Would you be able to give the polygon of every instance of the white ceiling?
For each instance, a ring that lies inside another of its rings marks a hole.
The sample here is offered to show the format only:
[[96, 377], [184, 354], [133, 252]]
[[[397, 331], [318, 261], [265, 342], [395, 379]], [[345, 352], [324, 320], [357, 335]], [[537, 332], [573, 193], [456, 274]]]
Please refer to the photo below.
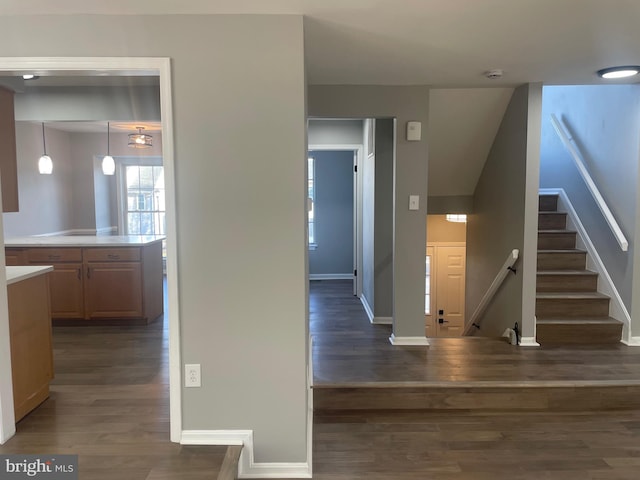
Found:
[[[305, 47], [309, 81], [313, 84], [420, 84], [436, 86], [477, 86], [515, 85], [527, 82], [543, 82], [549, 84], [587, 84], [600, 82], [593, 72], [604, 67], [623, 64], [640, 64], [640, 0], [267, 0], [101, 0], [1, 0], [0, 14], [170, 14], [174, 13], [207, 14], [305, 14]], [[483, 72], [495, 68], [505, 69], [503, 80], [492, 81], [483, 77]]]

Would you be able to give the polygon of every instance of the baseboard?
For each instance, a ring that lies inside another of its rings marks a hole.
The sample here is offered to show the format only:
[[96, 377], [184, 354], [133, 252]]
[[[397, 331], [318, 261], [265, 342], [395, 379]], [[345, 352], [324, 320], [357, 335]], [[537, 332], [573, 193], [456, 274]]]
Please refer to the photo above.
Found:
[[180, 443], [184, 445], [243, 445], [238, 468], [238, 478], [263, 478], [267, 479], [302, 478], [311, 478], [311, 467], [309, 462], [292, 463], [276, 462], [271, 463], [254, 461], [253, 430], [187, 430], [182, 432]]
[[567, 227], [573, 227], [578, 233], [578, 246], [583, 248], [588, 252], [587, 259], [587, 268], [594, 270], [599, 274], [598, 281], [598, 291], [607, 295], [611, 298], [609, 315], [623, 323], [622, 341], [626, 344], [632, 344], [631, 329], [631, 317], [614, 283], [580, 219], [567, 194], [563, 188], [556, 188], [552, 189], [540, 189], [540, 194], [557, 194], [559, 197], [559, 207], [563, 207], [568, 215], [568, 223]]
[[333, 274], [309, 274], [309, 280], [353, 280], [354, 277], [353, 274], [345, 274], [335, 273]]
[[392, 325], [393, 323], [393, 317], [374, 317], [371, 321], [372, 324], [385, 325]]
[[524, 347], [538, 347], [541, 345], [536, 341], [535, 337], [521, 337], [520, 340], [519, 346]]
[[374, 316], [373, 311], [366, 298], [364, 294], [362, 294], [360, 298], [360, 300], [369, 319], [370, 323], [374, 323]]
[[640, 346], [640, 337], [636, 336], [632, 336], [627, 339], [624, 339], [620, 341], [627, 346], [636, 347]]
[[408, 337], [397, 337], [393, 332], [389, 338], [390, 343], [395, 346], [428, 346], [429, 342], [427, 338], [422, 336]]

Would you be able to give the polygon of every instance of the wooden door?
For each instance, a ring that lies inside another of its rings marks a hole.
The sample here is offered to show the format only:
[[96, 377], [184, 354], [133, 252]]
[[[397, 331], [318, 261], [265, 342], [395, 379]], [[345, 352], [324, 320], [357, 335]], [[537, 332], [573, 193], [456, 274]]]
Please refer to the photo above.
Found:
[[436, 250], [436, 313], [435, 311], [437, 337], [460, 336], [464, 329], [465, 315], [465, 290], [466, 250], [464, 246], [438, 246]]
[[425, 266], [425, 335], [428, 337], [436, 336], [437, 330], [434, 322], [435, 294], [434, 281], [435, 279], [433, 275], [434, 267], [434, 247], [428, 245], [426, 249]]
[[91, 262], [86, 264], [85, 301], [87, 318], [142, 318], [142, 285], [141, 264], [137, 262], [112, 262], [98, 263]]

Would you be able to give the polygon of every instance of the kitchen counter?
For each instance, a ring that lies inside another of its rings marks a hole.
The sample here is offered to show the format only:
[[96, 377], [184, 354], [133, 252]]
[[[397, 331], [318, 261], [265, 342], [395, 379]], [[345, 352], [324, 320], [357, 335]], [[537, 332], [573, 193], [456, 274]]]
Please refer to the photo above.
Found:
[[145, 246], [165, 240], [166, 236], [138, 236], [134, 235], [122, 236], [109, 236], [105, 235], [95, 236], [84, 236], [68, 235], [66, 236], [30, 236], [7, 238], [5, 240], [5, 247], [97, 247], [104, 246], [108, 247], [125, 246]]
[[53, 272], [53, 266], [6, 266], [6, 272], [7, 286], [48, 272]]

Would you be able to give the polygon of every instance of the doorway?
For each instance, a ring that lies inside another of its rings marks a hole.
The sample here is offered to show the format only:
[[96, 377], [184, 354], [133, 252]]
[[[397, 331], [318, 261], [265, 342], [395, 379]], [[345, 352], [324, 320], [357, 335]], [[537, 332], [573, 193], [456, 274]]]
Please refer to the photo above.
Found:
[[462, 220], [458, 217], [447, 220], [445, 215], [428, 215], [427, 222], [427, 242], [425, 260], [425, 332], [427, 337], [452, 337], [461, 336], [465, 326], [465, 293], [466, 271], [466, 223], [452, 220]]
[[[155, 75], [159, 76], [160, 101], [162, 116], [162, 134], [165, 153], [163, 159], [166, 184], [167, 262], [169, 266], [167, 284], [169, 327], [169, 374], [171, 441], [178, 443], [182, 427], [181, 422], [181, 403], [180, 388], [181, 378], [180, 365], [179, 310], [177, 284], [176, 211], [174, 185], [173, 133], [170, 60], [165, 58], [26, 58], [3, 58], [0, 62], [0, 75], [19, 75], [26, 71], [46, 71], [50, 75], [60, 76], [75, 75], [91, 76], [108, 74], [113, 76], [130, 75]], [[0, 443], [4, 443], [16, 432], [13, 414], [12, 382], [7, 372], [11, 371], [7, 310], [6, 292], [0, 296], [0, 313], [0, 329]], [[1, 246], [4, 253], [4, 239]]]

